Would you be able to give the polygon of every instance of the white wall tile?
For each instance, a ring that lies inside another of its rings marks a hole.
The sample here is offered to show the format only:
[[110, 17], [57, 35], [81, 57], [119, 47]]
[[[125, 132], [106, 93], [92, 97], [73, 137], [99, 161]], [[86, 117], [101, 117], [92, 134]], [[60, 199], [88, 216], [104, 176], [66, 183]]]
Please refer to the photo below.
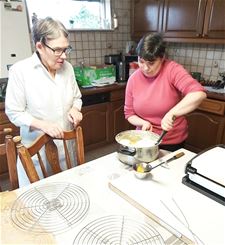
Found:
[[[125, 53], [126, 43], [131, 40], [130, 14], [131, 0], [111, 0], [112, 8], [112, 13], [116, 13], [119, 21], [119, 25], [118, 29], [111, 31], [74, 31], [70, 33], [71, 46], [73, 47], [74, 51], [69, 55], [68, 60], [73, 64], [79, 63], [81, 61], [85, 60], [86, 64], [95, 62], [99, 65], [104, 63], [104, 55], [121, 52]], [[201, 72], [203, 77], [206, 79], [214, 79], [220, 78], [216, 71], [220, 72], [225, 71], [225, 45], [194, 44], [176, 43], [169, 43], [167, 51], [169, 58], [175, 60], [184, 66], [188, 70]], [[218, 67], [213, 67], [214, 61], [218, 61]]]

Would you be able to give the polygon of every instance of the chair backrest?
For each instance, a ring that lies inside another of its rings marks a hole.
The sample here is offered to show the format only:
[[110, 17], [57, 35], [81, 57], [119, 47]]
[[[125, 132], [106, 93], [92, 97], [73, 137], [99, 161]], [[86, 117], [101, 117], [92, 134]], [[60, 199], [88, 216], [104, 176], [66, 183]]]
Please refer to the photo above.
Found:
[[77, 126], [76, 128], [70, 131], [65, 131], [63, 139], [53, 138], [46, 134], [41, 135], [40, 137], [33, 142], [33, 144], [26, 148], [21, 142], [21, 137], [19, 136], [14, 137], [13, 139], [16, 144], [17, 152], [19, 156], [28, 177], [31, 183], [38, 181], [40, 179], [37, 172], [33, 162], [32, 157], [36, 155], [38, 160], [44, 177], [48, 177], [49, 176], [46, 169], [42, 155], [40, 151], [45, 145], [45, 154], [53, 174], [58, 173], [62, 171], [60, 164], [59, 153], [62, 154], [57, 147], [54, 140], [62, 140], [63, 144], [66, 165], [68, 169], [72, 167], [72, 161], [71, 157], [69, 153], [67, 142], [73, 140], [75, 141], [75, 148], [72, 150], [76, 153], [77, 165], [81, 165], [85, 162], [84, 155], [84, 150], [83, 135], [81, 126]]
[[13, 142], [13, 138], [11, 134], [12, 133], [12, 129], [10, 128], [6, 128], [3, 130], [5, 137], [5, 143], [1, 144], [0, 145], [0, 155], [2, 156], [6, 156], [9, 174], [10, 188], [12, 190], [19, 188], [18, 177], [17, 173], [16, 160], [16, 152], [15, 143]]

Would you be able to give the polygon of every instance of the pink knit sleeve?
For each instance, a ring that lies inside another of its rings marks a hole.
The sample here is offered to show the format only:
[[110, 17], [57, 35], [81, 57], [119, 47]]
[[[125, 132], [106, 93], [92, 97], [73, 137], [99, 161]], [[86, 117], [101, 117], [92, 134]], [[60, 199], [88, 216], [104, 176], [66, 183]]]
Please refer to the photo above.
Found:
[[188, 71], [181, 65], [174, 62], [171, 62], [171, 66], [170, 73], [171, 78], [170, 81], [172, 81], [174, 87], [175, 87], [184, 95], [185, 95], [191, 92], [204, 91], [205, 91], [204, 87], [188, 73]]
[[124, 109], [125, 117], [126, 119], [131, 116], [135, 114], [134, 112], [133, 105], [133, 100], [132, 91], [133, 81], [132, 77], [130, 77], [128, 81], [126, 86], [125, 99], [125, 104]]

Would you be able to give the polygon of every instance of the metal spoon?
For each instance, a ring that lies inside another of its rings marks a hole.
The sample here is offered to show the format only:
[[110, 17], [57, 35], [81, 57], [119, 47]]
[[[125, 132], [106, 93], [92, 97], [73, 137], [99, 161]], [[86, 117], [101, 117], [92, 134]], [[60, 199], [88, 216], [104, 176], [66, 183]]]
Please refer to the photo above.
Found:
[[184, 155], [184, 152], [179, 152], [181, 153], [178, 153], [172, 157], [167, 160], [164, 161], [153, 167], [149, 164], [147, 164], [145, 169], [144, 172], [149, 172], [158, 167], [166, 163], [168, 163], [181, 157]]

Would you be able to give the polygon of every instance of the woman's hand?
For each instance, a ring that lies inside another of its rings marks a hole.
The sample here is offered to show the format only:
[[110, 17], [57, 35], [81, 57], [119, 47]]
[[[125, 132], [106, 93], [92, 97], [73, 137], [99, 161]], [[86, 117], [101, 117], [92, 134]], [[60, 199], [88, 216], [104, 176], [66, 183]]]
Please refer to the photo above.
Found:
[[145, 120], [141, 118], [136, 115], [133, 115], [131, 116], [127, 119], [129, 123], [130, 123], [135, 126], [141, 129], [142, 130], [146, 131], [149, 130], [151, 131], [152, 129], [152, 124], [148, 121]]
[[32, 131], [32, 129], [37, 129], [41, 130], [45, 133], [52, 137], [59, 138], [63, 138], [63, 136], [64, 136], [62, 127], [56, 123], [49, 122], [36, 119], [35, 118], [32, 122], [32, 123], [30, 127]]
[[168, 131], [172, 129], [173, 127], [174, 122], [176, 118], [173, 114], [171, 114], [167, 113], [163, 118], [161, 122], [161, 125], [162, 129]]
[[152, 126], [150, 122], [148, 121], [143, 121], [142, 125], [141, 130], [148, 131], [146, 130], [152, 131]]
[[69, 112], [68, 115], [68, 119], [73, 125], [74, 123], [74, 127], [77, 126], [82, 119], [83, 118], [82, 114], [77, 108], [73, 107], [72, 107]]

